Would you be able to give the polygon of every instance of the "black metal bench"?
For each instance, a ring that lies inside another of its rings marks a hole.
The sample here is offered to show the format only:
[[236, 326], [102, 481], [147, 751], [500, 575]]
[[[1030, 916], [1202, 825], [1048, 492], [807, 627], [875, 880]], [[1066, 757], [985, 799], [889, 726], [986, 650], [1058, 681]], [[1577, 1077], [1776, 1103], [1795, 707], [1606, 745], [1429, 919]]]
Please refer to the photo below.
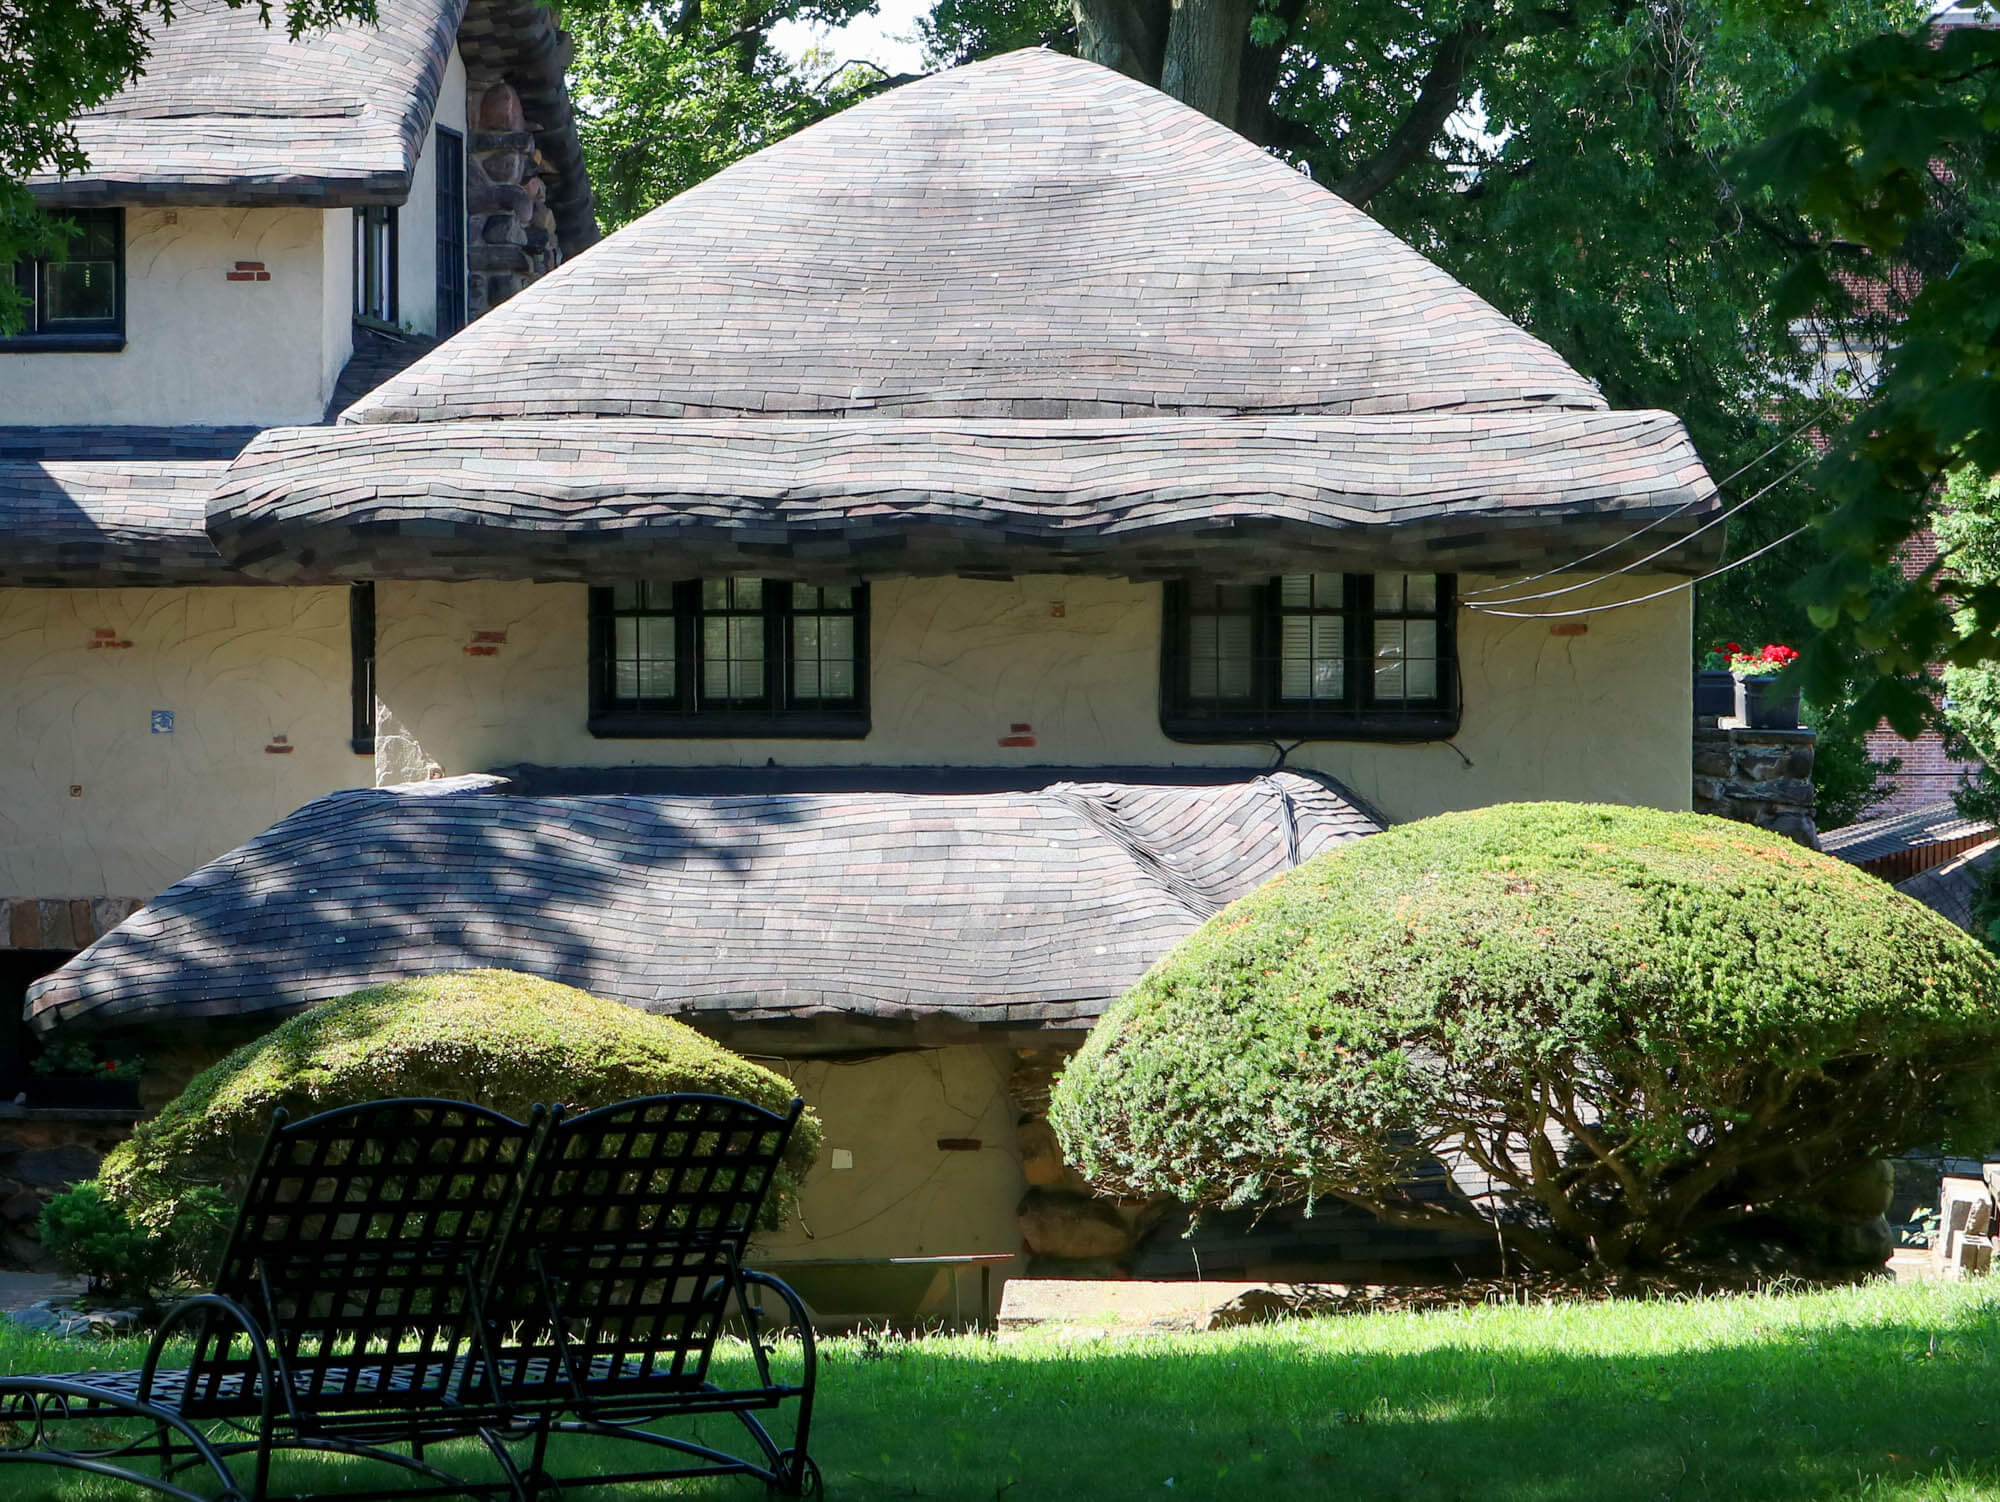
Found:
[[[139, 1371], [0, 1377], [0, 1462], [42, 1463], [107, 1475], [183, 1499], [266, 1502], [276, 1453], [316, 1450], [383, 1461], [406, 1472], [403, 1484], [340, 1493], [353, 1499], [501, 1495], [527, 1500], [562, 1483], [548, 1468], [550, 1438], [561, 1433], [636, 1441], [660, 1457], [653, 1466], [577, 1478], [594, 1484], [701, 1474], [749, 1474], [784, 1495], [808, 1495], [820, 1480], [806, 1453], [815, 1369], [813, 1334], [791, 1290], [741, 1265], [802, 1101], [786, 1117], [725, 1097], [680, 1095], [634, 1101], [568, 1119], [539, 1109], [527, 1124], [462, 1101], [390, 1100], [275, 1124], [247, 1188], [213, 1293], [181, 1302], [165, 1316]], [[800, 1379], [775, 1380], [753, 1287], [771, 1290], [801, 1333]], [[757, 1444], [748, 1458], [659, 1431], [661, 1423], [702, 1414], [735, 1414]], [[709, 1380], [710, 1358], [731, 1306], [743, 1320], [757, 1382], [726, 1390]], [[463, 1438], [479, 1441], [501, 1479], [471, 1480], [432, 1463], [427, 1450]], [[789, 1401], [798, 1407], [793, 1443], [780, 1448], [757, 1415]], [[162, 1356], [178, 1337], [193, 1347], [184, 1368], [163, 1369]]]

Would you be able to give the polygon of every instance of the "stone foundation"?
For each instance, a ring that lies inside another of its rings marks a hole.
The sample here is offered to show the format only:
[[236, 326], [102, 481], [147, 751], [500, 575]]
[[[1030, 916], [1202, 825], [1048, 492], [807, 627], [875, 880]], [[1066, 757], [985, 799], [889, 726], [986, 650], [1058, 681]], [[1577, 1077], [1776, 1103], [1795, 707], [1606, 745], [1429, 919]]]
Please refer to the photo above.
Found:
[[1030, 1277], [1129, 1277], [1133, 1256], [1144, 1237], [1160, 1222], [1174, 1202], [1165, 1197], [1128, 1200], [1109, 1199], [1092, 1194], [1078, 1173], [1065, 1163], [1061, 1145], [1046, 1116], [1051, 1085], [1070, 1055], [1068, 1048], [1020, 1049], [1007, 1088], [1017, 1116], [1017, 1140], [1023, 1176], [1029, 1186], [1015, 1213], [1029, 1257]]
[[129, 1135], [135, 1117], [132, 1112], [35, 1110], [0, 1106], [0, 1264], [37, 1271], [53, 1271], [54, 1265], [40, 1243], [37, 1222], [46, 1202], [75, 1183], [95, 1179], [105, 1153]]
[[142, 898], [72, 898], [24, 896], [0, 899], [0, 948], [23, 950], [80, 950], [105, 935], [145, 904]]
[[1748, 823], [1817, 849], [1818, 836], [1814, 815], [1813, 767], [1817, 734], [1810, 729], [1754, 730], [1739, 727], [1695, 729], [1693, 739], [1693, 810]]

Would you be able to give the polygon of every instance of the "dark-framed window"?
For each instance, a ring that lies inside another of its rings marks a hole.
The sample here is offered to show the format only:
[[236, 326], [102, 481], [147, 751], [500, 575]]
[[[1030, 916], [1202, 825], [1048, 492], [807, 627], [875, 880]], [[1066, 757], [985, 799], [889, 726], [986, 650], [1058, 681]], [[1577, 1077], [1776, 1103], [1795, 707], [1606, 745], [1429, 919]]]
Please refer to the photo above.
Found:
[[1165, 587], [1160, 718], [1166, 734], [1179, 740], [1218, 741], [1300, 737], [1339, 739], [1432, 739], [1456, 733], [1459, 716], [1454, 577], [1446, 574], [1292, 574], [1248, 583], [1174, 582]]
[[350, 643], [350, 747], [356, 754], [373, 755], [377, 749], [375, 716], [376, 632], [375, 586], [371, 580], [349, 585]]
[[467, 217], [463, 136], [445, 126], [436, 126], [436, 208], [437, 224], [436, 307], [437, 337], [446, 338], [464, 328], [467, 321], [466, 257]]
[[354, 315], [357, 320], [396, 329], [398, 325], [398, 242], [397, 212], [394, 206], [372, 205], [354, 209]]
[[760, 736], [851, 738], [868, 734], [868, 591], [864, 584], [822, 585], [744, 577], [671, 581], [638, 581], [591, 589], [591, 701], [589, 730], [604, 737], [675, 737]]
[[26, 321], [19, 333], [0, 340], [0, 350], [115, 351], [124, 348], [126, 292], [123, 209], [54, 209], [52, 217], [73, 227], [61, 253], [0, 264], [0, 275], [10, 275], [26, 306]]

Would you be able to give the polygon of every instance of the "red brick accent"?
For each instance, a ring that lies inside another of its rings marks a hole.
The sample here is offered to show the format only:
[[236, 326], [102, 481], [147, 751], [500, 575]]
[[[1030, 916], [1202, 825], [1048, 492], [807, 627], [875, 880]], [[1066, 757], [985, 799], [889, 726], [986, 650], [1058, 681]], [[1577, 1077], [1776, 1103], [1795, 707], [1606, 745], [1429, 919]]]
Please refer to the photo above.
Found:
[[507, 630], [478, 630], [473, 633], [473, 642], [478, 643], [487, 643], [504, 644], [507, 640]]
[[232, 282], [250, 282], [257, 279], [257, 273], [232, 271], [225, 273], [225, 279]]
[[1020, 722], [1010, 723], [1010, 731], [1015, 734], [1024, 734], [1032, 731], [1032, 724]]
[[273, 735], [270, 742], [264, 749], [267, 754], [289, 754], [294, 750], [287, 735]]
[[265, 263], [258, 261], [239, 261], [234, 262], [234, 269], [240, 272], [260, 272], [265, 270]]
[[1586, 635], [1589, 628], [1586, 622], [1563, 622], [1555, 624], [1550, 627], [1550, 634], [1555, 637], [1572, 638]]
[[1035, 736], [1030, 735], [1013, 735], [999, 738], [998, 744], [1003, 747], [1022, 748], [1032, 748], [1037, 744]]
[[468, 645], [463, 648], [464, 655], [476, 657], [493, 657], [498, 655], [498, 648], [491, 645]]

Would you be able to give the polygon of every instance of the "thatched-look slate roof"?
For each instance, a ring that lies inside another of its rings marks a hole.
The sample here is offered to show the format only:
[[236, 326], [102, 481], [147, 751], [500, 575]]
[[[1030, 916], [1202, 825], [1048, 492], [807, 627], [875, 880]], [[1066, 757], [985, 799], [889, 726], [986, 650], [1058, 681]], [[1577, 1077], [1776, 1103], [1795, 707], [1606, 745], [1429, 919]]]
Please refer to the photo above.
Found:
[[[484, 964], [528, 970], [651, 1010], [738, 1022], [841, 1016], [905, 1022], [926, 1017], [1010, 1029], [1084, 1026], [1168, 948], [1228, 902], [1303, 859], [1381, 826], [1332, 783], [1291, 772], [1201, 786], [1201, 774], [1160, 773], [1174, 782], [1079, 782], [1021, 772], [957, 774], [961, 790], [718, 793], [710, 770], [695, 794], [523, 795], [491, 776], [335, 794], [314, 801], [247, 844], [198, 870], [31, 990], [26, 1015], [36, 1028], [117, 1026], [288, 1011], [387, 978]], [[915, 769], [911, 785], [948, 790], [954, 773]]]
[[[1357, 210], [1215, 122], [1155, 90], [1084, 60], [1032, 49], [952, 71], [865, 102], [716, 175], [545, 278], [349, 408], [334, 434], [270, 433], [245, 455], [217, 497], [210, 528], [226, 557], [265, 576], [614, 578], [756, 565], [762, 572], [1267, 571], [1274, 555], [1329, 568], [1397, 558], [1413, 566], [1477, 569], [1591, 551], [1649, 519], [1655, 548], [1714, 515], [1713, 488], [1678, 422], [1664, 414], [1618, 414], [1554, 353]], [[1693, 567], [1707, 543], [1667, 563]]]
[[0, 428], [0, 585], [126, 586], [261, 583], [227, 566], [203, 528], [207, 497], [256, 429], [202, 427]]
[[177, 0], [170, 24], [154, 24], [144, 76], [74, 124], [90, 165], [76, 176], [36, 175], [29, 185], [45, 201], [58, 204], [129, 203], [338, 206], [405, 201], [419, 152], [434, 116], [454, 39], [470, 63], [507, 77], [536, 107], [537, 144], [551, 165], [550, 201], [565, 247], [578, 248], [596, 238], [590, 188], [562, 84], [569, 51], [551, 10], [526, 0], [379, 0], [379, 25], [350, 21], [292, 40], [280, 5], [266, 26], [255, 3], [231, 7], [222, 0]]

